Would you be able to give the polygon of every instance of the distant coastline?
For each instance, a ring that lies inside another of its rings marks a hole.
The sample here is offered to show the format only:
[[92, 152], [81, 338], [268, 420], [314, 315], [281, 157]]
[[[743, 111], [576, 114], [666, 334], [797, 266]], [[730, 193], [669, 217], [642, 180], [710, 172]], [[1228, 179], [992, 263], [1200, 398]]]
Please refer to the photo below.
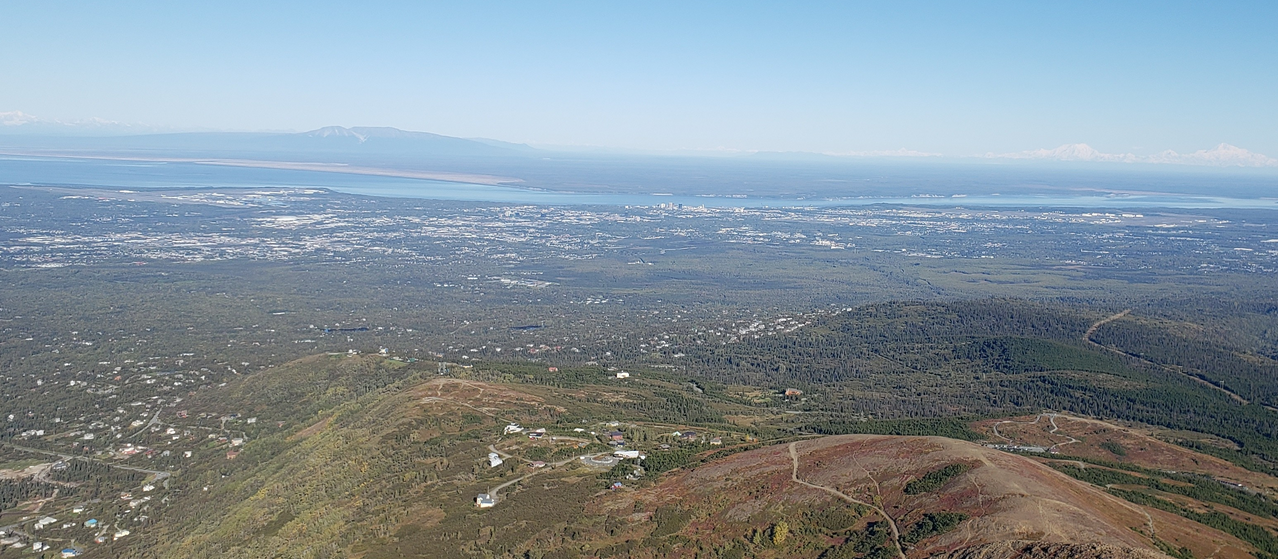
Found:
[[241, 159], [201, 158], [149, 157], [110, 155], [54, 151], [0, 150], [0, 156], [34, 157], [56, 159], [75, 159], [167, 163], [187, 163], [236, 167], [306, 171], [432, 180], [461, 183], [495, 185], [522, 183], [522, 179], [481, 174], [405, 170], [338, 163], [278, 161]]
[[[1231, 209], [1278, 210], [1278, 199], [1268, 196], [1223, 196], [1127, 189], [1061, 188], [1014, 193], [951, 192], [938, 185], [935, 192], [889, 194], [851, 189], [817, 196], [723, 192], [719, 194], [656, 192], [575, 191], [532, 187], [517, 179], [491, 175], [426, 171], [404, 171], [368, 166], [321, 163], [278, 162], [242, 159], [138, 157], [22, 152], [0, 152], [0, 185], [108, 189], [316, 188], [355, 195], [463, 202], [555, 206], [657, 206], [674, 210], [694, 210], [698, 208], [820, 208], [886, 205], [965, 209], [991, 208], [1128, 209]], [[225, 169], [211, 174], [209, 169]]]

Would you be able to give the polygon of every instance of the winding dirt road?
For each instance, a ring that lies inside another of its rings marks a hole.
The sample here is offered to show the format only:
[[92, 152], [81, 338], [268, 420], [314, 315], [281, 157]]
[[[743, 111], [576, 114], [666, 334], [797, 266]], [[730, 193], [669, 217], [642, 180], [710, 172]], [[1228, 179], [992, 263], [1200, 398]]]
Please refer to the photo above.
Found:
[[[558, 462], [547, 464], [544, 468], [531, 472], [520, 477], [503, 483], [494, 487], [487, 492], [494, 502], [500, 502], [499, 493], [501, 490], [542, 472], [549, 470], [593, 455], [581, 455], [562, 460]], [[496, 450], [494, 446], [488, 447], [495, 452], [508, 458], [513, 458], [514, 456]], [[530, 463], [528, 459], [519, 458], [520, 459]]]
[[[1203, 385], [1221, 392], [1227, 395], [1232, 399], [1246, 406], [1251, 402], [1226, 387], [1216, 383], [1163, 364], [1153, 362], [1115, 347], [1099, 344], [1091, 339], [1092, 335], [1102, 326], [1110, 322], [1123, 318], [1130, 313], [1132, 309], [1127, 309], [1091, 324], [1083, 336], [1083, 340], [1089, 344], [1112, 352], [1122, 356], [1140, 361], [1147, 364], [1161, 368], [1166, 371], [1178, 374]], [[1278, 409], [1268, 406], [1263, 406], [1272, 411], [1278, 412]]]
[[[997, 422], [992, 425], [993, 434], [1011, 444], [1016, 444], [1013, 440], [1002, 434], [998, 429], [998, 425], [1007, 424], [1035, 425], [1044, 417], [1048, 417], [1051, 428], [1048, 433], [1058, 435], [1059, 428], [1055, 421], [1056, 417], [1069, 417], [1054, 413], [1044, 413], [1036, 416], [1034, 420], [1030, 422], [1019, 422], [1012, 420], [1006, 420]], [[1060, 446], [1079, 442], [1078, 440], [1066, 434], [1059, 434], [1070, 440], [1063, 442], [1053, 442], [1052, 446], [1048, 447], [1048, 452]]]
[[1102, 347], [1104, 347], [1091, 340], [1092, 335], [1102, 326], [1108, 323], [1122, 318], [1129, 314], [1132, 309], [1126, 309], [1120, 312], [1102, 319], [1092, 324], [1086, 331], [1083, 336], [1083, 340], [1088, 343]]

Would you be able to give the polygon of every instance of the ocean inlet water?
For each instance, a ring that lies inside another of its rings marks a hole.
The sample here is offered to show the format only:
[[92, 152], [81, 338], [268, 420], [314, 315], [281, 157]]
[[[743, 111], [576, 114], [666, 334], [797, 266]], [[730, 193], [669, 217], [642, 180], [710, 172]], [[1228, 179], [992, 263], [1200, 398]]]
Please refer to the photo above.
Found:
[[267, 188], [290, 187], [322, 188], [357, 195], [509, 204], [561, 206], [572, 205], [653, 206], [664, 204], [725, 208], [866, 206], [875, 204], [944, 207], [1180, 208], [1278, 209], [1278, 198], [1258, 197], [1253, 198], [1149, 192], [1126, 193], [970, 194], [948, 193], [901, 196], [862, 196], [854, 192], [818, 198], [767, 197], [728, 192], [714, 195], [681, 195], [670, 193], [605, 193], [546, 190], [510, 186], [327, 172], [201, 164], [197, 162], [164, 162], [44, 157], [0, 156], [0, 185], [24, 185], [136, 189], [199, 188]]

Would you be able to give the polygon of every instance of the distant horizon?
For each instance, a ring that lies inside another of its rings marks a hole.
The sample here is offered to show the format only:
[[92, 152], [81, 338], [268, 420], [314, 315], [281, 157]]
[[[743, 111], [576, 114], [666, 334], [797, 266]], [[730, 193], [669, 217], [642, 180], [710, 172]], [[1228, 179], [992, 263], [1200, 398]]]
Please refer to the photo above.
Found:
[[641, 150], [599, 145], [575, 145], [522, 143], [496, 138], [449, 136], [430, 131], [409, 130], [391, 126], [353, 126], [329, 125], [307, 130], [160, 130], [137, 124], [121, 123], [94, 118], [68, 122], [42, 118], [19, 111], [0, 111], [0, 137], [83, 138], [87, 139], [186, 134], [227, 134], [304, 135], [330, 130], [354, 131], [359, 130], [383, 130], [527, 147], [539, 150], [569, 153], [598, 153], [620, 155], [727, 157], [747, 155], [810, 156], [849, 160], [857, 159], [929, 162], [1018, 162], [1108, 164], [1115, 163], [1175, 168], [1278, 169], [1278, 159], [1227, 143], [1187, 153], [1166, 149], [1143, 155], [1131, 153], [1104, 153], [1085, 143], [1066, 144], [1053, 148], [1039, 148], [1007, 153], [977, 153], [955, 154], [922, 152], [905, 148], [840, 153], [834, 152], [784, 151], [749, 149], [700, 149]]
[[[391, 2], [369, 5], [268, 3], [77, 5], [18, 3], [0, 9], [6, 20], [16, 22], [0, 39], [6, 78], [0, 85], [0, 108], [56, 121], [174, 131], [304, 131], [330, 125], [387, 126], [464, 138], [491, 138], [532, 145], [656, 152], [797, 152], [895, 157], [928, 154], [1117, 160], [1161, 156], [1177, 159], [1228, 144], [1235, 159], [1263, 153], [1262, 165], [1278, 157], [1278, 38], [1268, 24], [1278, 18], [1278, 3], [1241, 1], [1208, 4], [1126, 3], [1032, 4], [993, 1], [972, 3], [846, 4], [651, 3], [639, 6], [579, 2], [427, 4]], [[1205, 153], [1193, 157], [1215, 159], [1229, 154]]]
[[1075, 161], [1005, 158], [877, 158], [835, 157], [806, 154], [739, 154], [727, 157], [565, 152], [507, 148], [502, 145], [440, 136], [391, 133], [363, 141], [333, 128], [318, 134], [196, 134], [180, 139], [166, 135], [115, 137], [70, 145], [51, 141], [38, 148], [22, 148], [24, 137], [0, 136], [0, 184], [112, 188], [316, 187], [363, 195], [483, 202], [584, 205], [708, 204], [728, 207], [886, 204], [1024, 207], [1153, 207], [1278, 209], [1278, 177], [1273, 168], [1174, 165], [1125, 160]]

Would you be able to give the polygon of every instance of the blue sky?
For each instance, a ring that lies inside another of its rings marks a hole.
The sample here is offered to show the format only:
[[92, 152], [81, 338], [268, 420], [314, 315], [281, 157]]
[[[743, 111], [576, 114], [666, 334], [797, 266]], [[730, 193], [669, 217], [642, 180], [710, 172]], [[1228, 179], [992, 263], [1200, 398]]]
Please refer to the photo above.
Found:
[[236, 2], [174, 3], [45, 1], [0, 3], [0, 109], [65, 120], [94, 117], [180, 129], [305, 130], [327, 125], [373, 125], [530, 143], [643, 149], [756, 150], [843, 152], [906, 149], [955, 155], [1020, 151], [1082, 142], [1106, 152], [1194, 151], [1225, 142], [1278, 158], [1278, 2], [904, 2], [880, 3], [613, 2], [287, 3]]

